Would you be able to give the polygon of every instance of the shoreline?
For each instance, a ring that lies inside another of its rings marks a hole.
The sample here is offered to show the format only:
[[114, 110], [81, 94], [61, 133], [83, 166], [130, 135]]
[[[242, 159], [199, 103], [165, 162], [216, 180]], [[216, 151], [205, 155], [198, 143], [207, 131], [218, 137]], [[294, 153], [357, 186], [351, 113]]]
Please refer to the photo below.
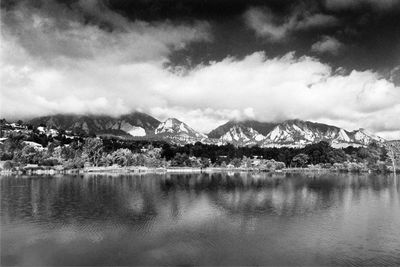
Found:
[[[14, 170], [1, 170], [0, 175], [4, 176], [11, 175], [49, 175], [64, 174], [68, 175], [89, 174], [146, 174], [157, 173], [164, 174], [171, 173], [169, 174], [202, 173], [231, 172], [253, 172], [257, 173], [261, 172], [270, 173], [333, 173], [354, 173], [349, 171], [344, 171], [337, 169], [311, 168], [284, 168], [279, 170], [255, 168], [249, 168], [233, 167], [235, 168], [219, 167], [198, 168], [190, 167], [161, 167], [157, 168], [141, 167], [120, 167], [111, 166], [107, 167], [86, 167], [79, 169], [44, 168], [42, 167]], [[353, 172], [355, 173], [372, 173], [372, 170], [365, 170], [363, 171]], [[392, 171], [387, 173], [393, 173]]]

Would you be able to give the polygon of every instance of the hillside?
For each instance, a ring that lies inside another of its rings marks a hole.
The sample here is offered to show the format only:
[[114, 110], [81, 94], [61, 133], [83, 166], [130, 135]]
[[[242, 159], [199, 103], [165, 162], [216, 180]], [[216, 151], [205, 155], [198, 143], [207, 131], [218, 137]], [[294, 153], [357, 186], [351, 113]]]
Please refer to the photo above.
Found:
[[136, 112], [135, 112], [117, 117], [113, 117], [104, 115], [73, 115], [71, 114], [67, 115], [61, 114], [36, 118], [33, 119], [27, 122], [36, 127], [42, 124], [52, 128], [68, 130], [78, 133], [91, 134], [105, 134], [105, 133], [118, 135], [143, 136], [153, 133], [155, 128], [161, 123], [156, 119], [144, 113]]
[[364, 146], [374, 142], [383, 143], [385, 140], [364, 129], [349, 131], [336, 126], [296, 119], [275, 123], [261, 122], [253, 120], [239, 121], [229, 121], [211, 131], [208, 136], [195, 130], [183, 122], [175, 118], [170, 118], [162, 122], [144, 113], [135, 112], [117, 117], [101, 115], [55, 115], [35, 118], [27, 122], [35, 126], [44, 125], [48, 128], [68, 130], [80, 134], [91, 134], [113, 136], [138, 139], [162, 140], [181, 145], [198, 142], [220, 145], [230, 143], [236, 146], [250, 146], [257, 145], [263, 147], [303, 147], [308, 144], [326, 141], [335, 147], [358, 146]]

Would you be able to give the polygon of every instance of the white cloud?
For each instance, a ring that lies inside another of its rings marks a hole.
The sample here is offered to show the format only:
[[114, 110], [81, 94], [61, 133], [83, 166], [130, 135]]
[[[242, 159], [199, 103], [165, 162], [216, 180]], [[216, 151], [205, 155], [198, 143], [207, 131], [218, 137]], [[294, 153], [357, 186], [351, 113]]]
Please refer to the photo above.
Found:
[[275, 15], [271, 10], [264, 8], [265, 9], [255, 8], [251, 8], [244, 14], [245, 21], [248, 26], [255, 31], [258, 36], [266, 38], [272, 41], [281, 41], [291, 32], [301, 30], [306, 30], [311, 28], [335, 26], [339, 23], [335, 17], [323, 14], [306, 14], [298, 10], [289, 16], [283, 19]]
[[306, 29], [320, 27], [334, 26], [339, 24], [339, 21], [334, 17], [330, 15], [320, 14], [315, 14], [313, 15], [305, 16], [297, 21], [296, 29]]
[[280, 23], [276, 23], [274, 20], [276, 19], [274, 15], [270, 10], [266, 9], [262, 10], [257, 8], [250, 8], [245, 14], [245, 19], [248, 26], [255, 31], [258, 36], [268, 38], [273, 41], [278, 41], [284, 38], [289, 30], [292, 28], [293, 21], [289, 19], [284, 21]]
[[341, 50], [343, 49], [344, 45], [339, 41], [336, 38], [328, 36], [323, 36], [320, 40], [312, 45], [311, 50], [312, 51], [318, 53], [329, 53], [334, 55], [338, 55]]
[[223, 124], [228, 120], [233, 119], [242, 118], [244, 111], [235, 110], [227, 109], [224, 110], [220, 109], [216, 110], [211, 108], [199, 108], [191, 109], [187, 107], [178, 106], [151, 107], [146, 110], [153, 116], [154, 116], [162, 121], [166, 119], [171, 117], [176, 118], [184, 122], [194, 129], [200, 130], [207, 133], [219, 126]]
[[[209, 41], [211, 37], [208, 23], [199, 21], [189, 25], [173, 25], [170, 21], [151, 23], [137, 20], [133, 22], [116, 13], [111, 11], [100, 5], [101, 2], [83, 1], [78, 3], [84, 3], [70, 9], [61, 4], [57, 4], [51, 1], [44, 1], [40, 9], [30, 5], [30, 2], [21, 2], [17, 8], [9, 11], [2, 11], [2, 39], [14, 38], [31, 56], [53, 63], [58, 64], [56, 61], [67, 58], [103, 60], [109, 62], [113, 61], [120, 62], [145, 61], [154, 60], [158, 61], [163, 60], [169, 55], [171, 51], [184, 48], [186, 44], [195, 41]], [[92, 16], [98, 17], [99, 23], [110, 24], [110, 29], [104, 29], [93, 23], [85, 23], [85, 14], [80, 12], [82, 8], [90, 11]]]

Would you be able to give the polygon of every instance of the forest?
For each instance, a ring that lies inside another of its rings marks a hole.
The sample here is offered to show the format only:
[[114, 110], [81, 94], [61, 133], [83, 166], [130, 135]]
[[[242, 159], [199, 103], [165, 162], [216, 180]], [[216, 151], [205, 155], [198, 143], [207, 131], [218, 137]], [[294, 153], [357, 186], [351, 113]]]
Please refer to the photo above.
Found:
[[[163, 141], [147, 140], [134, 140], [114, 138], [101, 138], [93, 136], [89, 137], [82, 136], [71, 139], [66, 137], [63, 133], [53, 137], [42, 134], [34, 130], [29, 134], [12, 133], [0, 146], [0, 160], [7, 163], [2, 167], [10, 169], [29, 164], [36, 164], [42, 166], [61, 166], [66, 169], [79, 168], [86, 166], [109, 166], [113, 165], [124, 166], [169, 167], [254, 167], [271, 169], [278, 169], [286, 167], [304, 167], [317, 166], [321, 168], [332, 168], [348, 171], [364, 171], [369, 170], [381, 172], [387, 171], [390, 165], [390, 160], [385, 148], [375, 143], [371, 143], [368, 147], [348, 147], [339, 149], [331, 147], [329, 143], [324, 141], [299, 148], [282, 147], [278, 148], [263, 148], [258, 146], [244, 147], [237, 147], [231, 144], [221, 146], [204, 144], [199, 142], [182, 146], [171, 144]], [[33, 147], [32, 144], [39, 144]]]

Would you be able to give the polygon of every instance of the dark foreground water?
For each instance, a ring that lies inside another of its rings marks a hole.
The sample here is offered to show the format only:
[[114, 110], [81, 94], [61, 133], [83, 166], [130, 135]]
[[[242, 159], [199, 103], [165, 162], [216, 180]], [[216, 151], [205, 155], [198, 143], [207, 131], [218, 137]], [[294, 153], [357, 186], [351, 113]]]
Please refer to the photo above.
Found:
[[243, 173], [239, 174], [212, 174], [123, 176], [41, 177], [1, 177], [1, 265], [225, 265], [400, 265], [400, 204], [399, 181], [392, 176], [358, 175], [286, 175], [276, 176]]

